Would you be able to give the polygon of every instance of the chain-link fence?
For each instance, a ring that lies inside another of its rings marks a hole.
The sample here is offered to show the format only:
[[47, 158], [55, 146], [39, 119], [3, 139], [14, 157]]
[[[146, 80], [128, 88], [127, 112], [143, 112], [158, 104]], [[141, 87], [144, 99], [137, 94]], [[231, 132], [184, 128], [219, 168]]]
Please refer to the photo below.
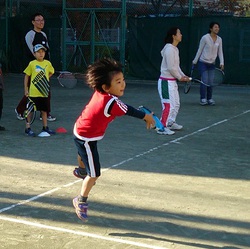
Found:
[[127, 13], [129, 16], [140, 17], [144, 17], [148, 16], [153, 17], [165, 17], [194, 16], [209, 16], [213, 15], [222, 16], [226, 16], [250, 17], [250, 4], [249, 0], [186, 0], [140, 0], [142, 1], [134, 0], [127, 0]]
[[[0, 0], [0, 61], [3, 65], [3, 70], [10, 72], [21, 72], [27, 66], [24, 54], [25, 48], [25, 42], [24, 38], [26, 33], [34, 27], [31, 22], [31, 18], [34, 13], [42, 13], [44, 16], [46, 21], [44, 31], [49, 37], [51, 31], [54, 27], [58, 27], [58, 29], [61, 29], [62, 4], [57, 0], [45, 1], [36, 0], [32, 1], [12, 0]], [[58, 39], [60, 39], [60, 36], [51, 34], [49, 38], [49, 43], [54, 48], [52, 40], [57, 36], [56, 43], [58, 47]], [[53, 57], [57, 62], [59, 55], [57, 52], [56, 57], [58, 58]], [[56, 45], [55, 48], [50, 52], [54, 53], [57, 49]]]
[[88, 64], [100, 58], [107, 57], [113, 58], [117, 60], [125, 60], [121, 57], [124, 53], [124, 42], [125, 38], [123, 33], [125, 29], [125, 5], [122, 4], [122, 1], [117, 1], [113, 2], [96, 0], [94, 1], [65, 1], [63, 3], [63, 46], [62, 53], [63, 61], [62, 61], [64, 69], [73, 70], [77, 70], [86, 68]]
[[[0, 61], [3, 65], [3, 69], [12, 72], [21, 72], [25, 67], [23, 58], [25, 44], [24, 39], [25, 33], [32, 28], [31, 19], [32, 14], [39, 12], [43, 14], [46, 21], [44, 30], [48, 37], [51, 50], [51, 59], [56, 70], [67, 70], [75, 72], [84, 71], [88, 64], [99, 58], [106, 57], [111, 57], [120, 61], [128, 66], [127, 71], [130, 72], [129, 67], [129, 57], [131, 61], [131, 54], [138, 53], [138, 46], [145, 45], [150, 41], [152, 36], [158, 32], [155, 20], [161, 18], [160, 23], [163, 23], [164, 33], [168, 23], [182, 24], [182, 18], [187, 18], [192, 19], [201, 18], [199, 22], [194, 21], [195, 25], [198, 25], [195, 30], [201, 33], [207, 26], [204, 20], [219, 18], [224, 17], [232, 18], [233, 22], [240, 19], [249, 20], [250, 14], [250, 0], [244, 0], [130, 0], [38, 0], [31, 0], [27, 1], [17, 0], [0, 0]], [[247, 24], [240, 24], [235, 26], [240, 28], [241, 32], [239, 35], [240, 42], [238, 42], [240, 47], [236, 49], [236, 45], [232, 46], [230, 53], [240, 54], [244, 54], [244, 64], [250, 61], [248, 54], [244, 51], [248, 51], [249, 37], [248, 39], [249, 29]], [[145, 22], [140, 22], [142, 26], [138, 26], [140, 20], [145, 19], [147, 23], [151, 23], [146, 31], [148, 34], [147, 40], [140, 38], [141, 29], [145, 29]], [[138, 73], [137, 66], [144, 64], [140, 61], [134, 66], [134, 72]], [[153, 47], [160, 47], [161, 43], [158, 41], [154, 41]], [[150, 56], [152, 63], [157, 64], [154, 59], [157, 55]], [[130, 23], [134, 23], [133, 28], [133, 37], [131, 27]], [[229, 36], [227, 42], [235, 39]], [[132, 18], [138, 21], [129, 22]], [[190, 23], [186, 19], [183, 23]], [[149, 53], [148, 48], [144, 53]], [[189, 26], [186, 30], [192, 29]], [[142, 57], [138, 55], [138, 60]], [[201, 24], [203, 27], [197, 27]], [[153, 75], [151, 71], [148, 74]], [[150, 70], [154, 67], [150, 66]]]
[[[230, 15], [244, 17], [250, 17], [250, 4], [249, 0], [126, 0], [127, 16], [147, 16], [151, 15], [162, 16], [191, 16], [189, 15], [197, 16], [220, 15]], [[42, 12], [48, 17], [57, 15], [61, 11], [63, 0], [33, 0], [27, 1], [23, 0], [0, 0], [0, 15], [1, 19], [5, 17], [6, 13], [6, 5], [7, 7], [7, 12], [12, 16], [20, 15], [25, 16], [30, 15], [37, 11]], [[66, 0], [65, 7], [70, 8], [121, 8], [123, 0]]]

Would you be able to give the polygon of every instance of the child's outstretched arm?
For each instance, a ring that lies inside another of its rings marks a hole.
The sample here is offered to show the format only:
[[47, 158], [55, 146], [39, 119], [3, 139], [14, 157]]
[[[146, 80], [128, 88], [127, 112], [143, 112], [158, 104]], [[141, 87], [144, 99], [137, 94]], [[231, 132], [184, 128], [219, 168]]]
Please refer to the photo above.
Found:
[[151, 129], [151, 128], [155, 127], [155, 121], [153, 117], [153, 113], [149, 114], [145, 114], [144, 120], [146, 123], [146, 125], [147, 129]]
[[127, 105], [128, 109], [126, 115], [132, 116], [138, 118], [143, 119], [146, 123], [146, 125], [147, 129], [151, 129], [151, 128], [155, 127], [155, 121], [153, 117], [153, 113], [149, 114], [145, 114], [145, 113], [129, 105]]

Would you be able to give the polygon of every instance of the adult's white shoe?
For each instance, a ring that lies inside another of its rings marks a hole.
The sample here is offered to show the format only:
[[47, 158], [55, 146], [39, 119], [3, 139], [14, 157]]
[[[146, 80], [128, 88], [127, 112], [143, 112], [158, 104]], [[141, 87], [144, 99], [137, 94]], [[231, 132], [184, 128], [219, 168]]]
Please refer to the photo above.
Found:
[[171, 130], [180, 130], [184, 127], [183, 126], [178, 124], [175, 122], [171, 125], [167, 127]]
[[171, 135], [175, 134], [175, 132], [170, 130], [171, 129], [169, 129], [165, 127], [164, 130], [159, 130], [158, 129], [157, 134], [164, 135]]
[[215, 105], [215, 101], [213, 99], [209, 99], [208, 101], [208, 105]]

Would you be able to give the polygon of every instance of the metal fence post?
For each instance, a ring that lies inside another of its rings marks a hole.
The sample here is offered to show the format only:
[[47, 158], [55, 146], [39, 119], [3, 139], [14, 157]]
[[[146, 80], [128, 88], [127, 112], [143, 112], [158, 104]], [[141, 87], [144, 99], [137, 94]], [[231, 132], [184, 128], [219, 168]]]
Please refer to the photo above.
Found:
[[188, 16], [191, 17], [193, 16], [193, 0], [189, 0], [189, 12]]
[[91, 33], [90, 46], [91, 52], [90, 63], [93, 63], [95, 60], [95, 11], [92, 10], [91, 13]]
[[9, 65], [9, 44], [8, 46], [9, 42], [9, 34], [8, 36], [9, 32], [8, 33], [9, 29], [9, 5], [11, 5], [7, 3], [9, 3], [9, 0], [6, 0], [5, 5], [6, 10], [5, 13], [5, 48], [6, 64], [6, 71], [8, 71]]
[[66, 65], [66, 15], [65, 11], [66, 5], [66, 0], [63, 0], [62, 11], [62, 22], [61, 37], [62, 39], [61, 44], [61, 48], [62, 64], [62, 70], [65, 71], [67, 66]]
[[121, 25], [121, 45], [120, 60], [123, 65], [125, 65], [125, 51], [126, 47], [125, 49], [126, 37], [126, 0], [122, 0], [122, 8]]

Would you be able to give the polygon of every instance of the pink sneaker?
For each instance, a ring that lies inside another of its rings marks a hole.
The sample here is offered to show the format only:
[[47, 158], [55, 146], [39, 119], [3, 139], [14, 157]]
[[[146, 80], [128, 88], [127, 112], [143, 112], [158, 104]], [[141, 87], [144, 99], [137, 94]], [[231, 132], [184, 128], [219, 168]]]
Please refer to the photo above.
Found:
[[87, 213], [88, 207], [88, 203], [84, 202], [79, 202], [78, 200], [78, 196], [73, 199], [73, 206], [75, 207], [75, 211], [77, 215], [82, 221], [86, 222], [88, 218]]

